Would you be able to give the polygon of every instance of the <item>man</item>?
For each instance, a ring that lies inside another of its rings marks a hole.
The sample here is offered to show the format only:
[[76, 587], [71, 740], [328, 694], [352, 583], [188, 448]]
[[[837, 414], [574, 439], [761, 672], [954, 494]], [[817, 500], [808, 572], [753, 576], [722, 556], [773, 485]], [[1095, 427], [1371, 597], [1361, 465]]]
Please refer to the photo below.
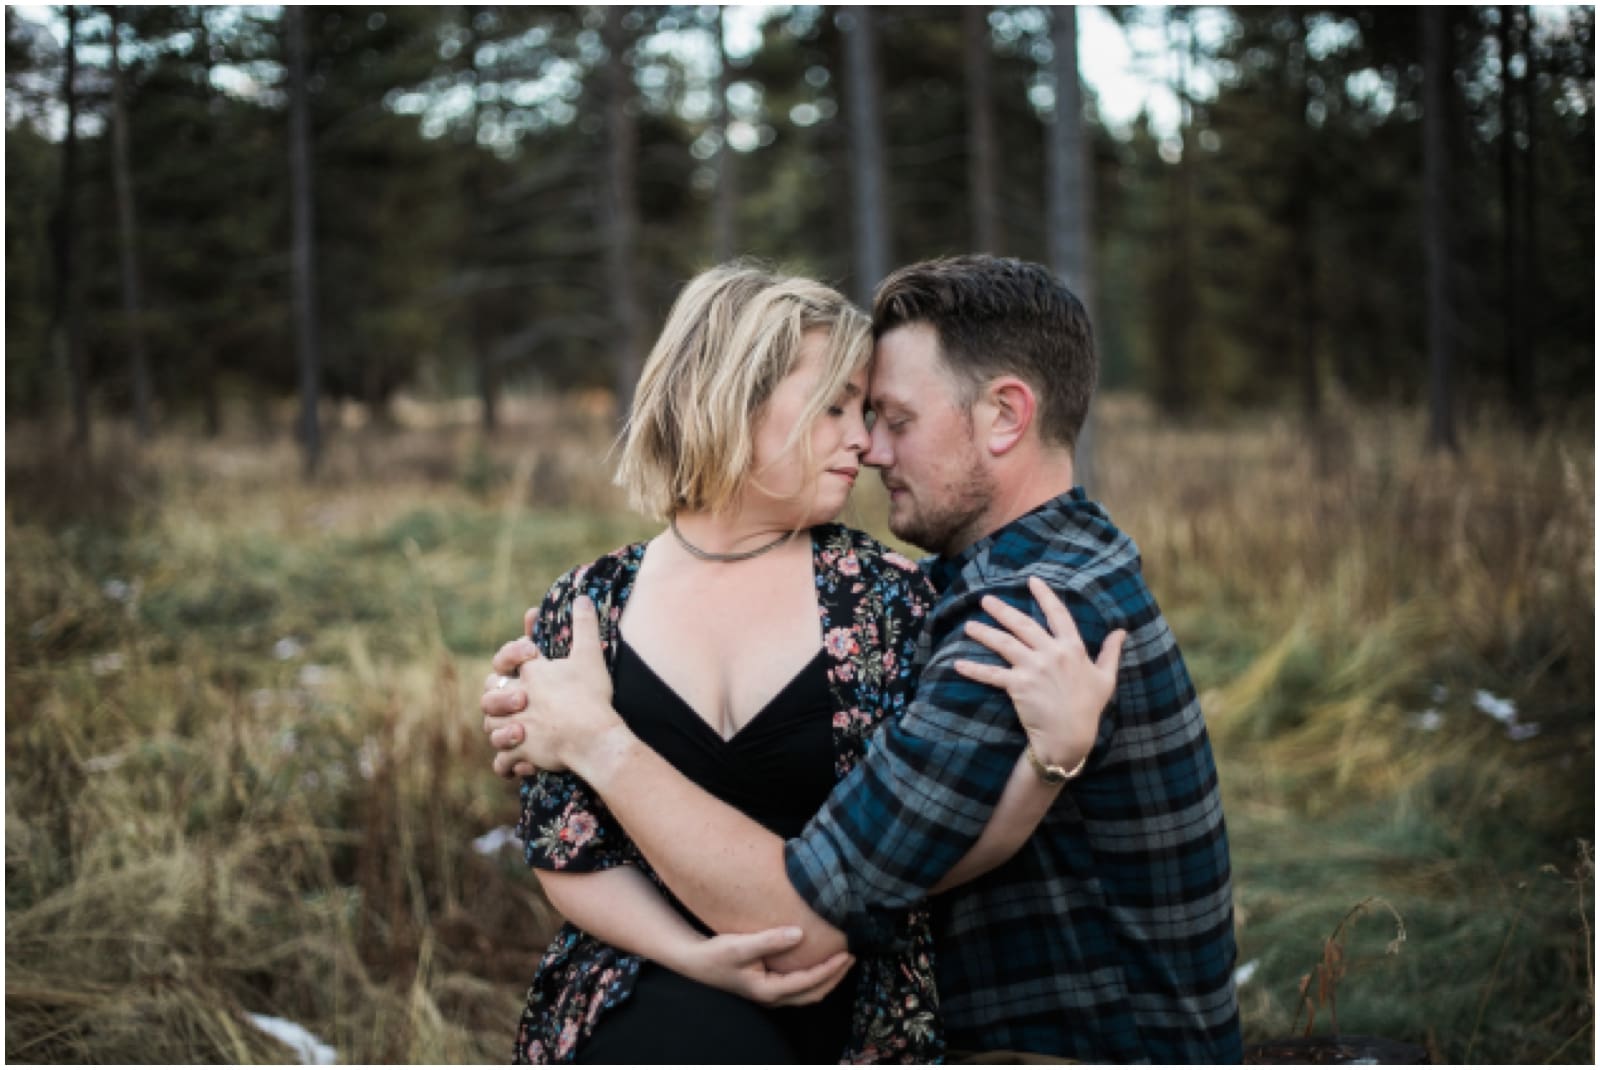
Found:
[[[980, 638], [1006, 652], [986, 621], [1034, 611], [1030, 580], [1062, 594], [1091, 653], [1114, 628], [1128, 630], [1116, 696], [1085, 753], [1032, 756], [1041, 778], [1052, 786], [1071, 780], [1020, 852], [991, 872], [934, 898], [941, 1008], [952, 1050], [1029, 1052], [1091, 1061], [1227, 1062], [1240, 1060], [1229, 861], [1215, 767], [1195, 693], [1172, 635], [1140, 576], [1137, 549], [1073, 483], [1072, 452], [1092, 395], [1098, 364], [1082, 304], [1045, 268], [1013, 260], [974, 256], [911, 265], [884, 281], [875, 300], [876, 359], [869, 393], [876, 418], [865, 463], [878, 467], [890, 495], [890, 531], [937, 554], [929, 574], [939, 592], [918, 651], [921, 683], [913, 707], [879, 734], [865, 762], [838, 786], [802, 835], [785, 843], [693, 786], [635, 740], [612, 711], [602, 665], [542, 661], [523, 670], [533, 685], [528, 710], [494, 732], [502, 774], [516, 762], [573, 770], [595, 788], [678, 897], [718, 931], [750, 931], [797, 918], [806, 938], [777, 968], [809, 966], [847, 942], [856, 949], [894, 939], [890, 914], [934, 890], [986, 824], [1026, 744], [1007, 693], [960, 676], [957, 661], [995, 663]], [[498, 719], [525, 701], [520, 688], [488, 692], [483, 711]], [[522, 655], [502, 652], [496, 670], [509, 673]]]

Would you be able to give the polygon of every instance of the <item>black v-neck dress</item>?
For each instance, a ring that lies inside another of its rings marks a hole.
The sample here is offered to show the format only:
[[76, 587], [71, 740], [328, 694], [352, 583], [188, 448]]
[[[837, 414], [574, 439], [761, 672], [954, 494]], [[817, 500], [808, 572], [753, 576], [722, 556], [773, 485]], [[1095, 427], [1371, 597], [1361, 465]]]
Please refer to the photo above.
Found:
[[[822, 649], [745, 724], [726, 741], [619, 635], [613, 675], [615, 708], [636, 736], [698, 785], [785, 839], [797, 836], [835, 786], [832, 705]], [[793, 1008], [766, 1008], [683, 977], [653, 963], [644, 964], [631, 999], [599, 1023], [576, 1057], [581, 1063], [834, 1063], [846, 1045], [855, 977], [848, 976], [818, 1004]], [[711, 931], [669, 895], [669, 900], [701, 932]]]
[[[572, 647], [574, 600], [585, 595], [596, 607], [601, 642], [621, 708], [637, 733], [697, 782], [790, 840], [807, 825], [822, 801], [865, 758], [877, 728], [906, 712], [915, 694], [918, 639], [935, 595], [914, 562], [890, 551], [863, 533], [830, 523], [810, 532], [822, 648], [819, 658], [790, 680], [771, 680], [776, 698], [729, 741], [721, 738], [636, 656], [622, 650], [621, 622], [648, 545], [636, 542], [570, 570], [551, 584], [532, 623], [531, 636], [545, 657], [566, 657]], [[854, 971], [820, 1007], [768, 1012], [730, 996], [690, 988], [683, 1009], [666, 996], [676, 991], [669, 973], [566, 922], [556, 931], [533, 972], [511, 1055], [518, 1064], [599, 1061], [935, 1063], [943, 1057], [929, 910], [918, 904], [874, 912], [871, 924], [852, 934], [858, 960]], [[665, 890], [646, 857], [590, 786], [571, 773], [543, 771], [523, 780], [517, 832], [530, 868], [581, 875], [629, 864]], [[755, 1019], [762, 1038], [778, 1038], [747, 1054], [732, 1042], [732, 1022]], [[626, 1037], [645, 1047], [638, 1055], [607, 1046]], [[697, 628], [695, 603], [682, 606], [682, 628]], [[634, 1014], [644, 1014], [642, 1029], [623, 1026]], [[711, 855], [717, 844], [683, 844]]]

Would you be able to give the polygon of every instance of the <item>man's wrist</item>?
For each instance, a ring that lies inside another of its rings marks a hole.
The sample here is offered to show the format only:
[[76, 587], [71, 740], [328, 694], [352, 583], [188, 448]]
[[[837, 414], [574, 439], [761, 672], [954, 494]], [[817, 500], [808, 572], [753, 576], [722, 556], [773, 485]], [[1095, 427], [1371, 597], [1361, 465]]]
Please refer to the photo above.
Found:
[[638, 740], [622, 721], [613, 717], [612, 723], [600, 731], [586, 733], [573, 742], [569, 753], [562, 756], [569, 769], [587, 782], [604, 798], [607, 785], [613, 783], [627, 768], [634, 747], [638, 744]]

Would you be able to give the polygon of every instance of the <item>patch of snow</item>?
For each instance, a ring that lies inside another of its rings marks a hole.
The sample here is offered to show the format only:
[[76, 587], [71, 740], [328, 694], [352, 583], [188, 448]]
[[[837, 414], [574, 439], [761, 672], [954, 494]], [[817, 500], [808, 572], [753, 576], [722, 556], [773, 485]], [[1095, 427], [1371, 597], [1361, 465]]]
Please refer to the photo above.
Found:
[[136, 592], [135, 586], [123, 580], [115, 578], [107, 581], [103, 586], [102, 590], [106, 597], [119, 602], [127, 602]]
[[258, 1029], [291, 1049], [303, 1065], [333, 1065], [336, 1061], [336, 1050], [331, 1046], [326, 1044], [304, 1027], [282, 1018], [246, 1012], [245, 1017]]
[[1488, 691], [1479, 689], [1475, 694], [1474, 704], [1477, 709], [1504, 724], [1510, 725], [1516, 722], [1517, 713], [1515, 705], [1511, 700], [1499, 698]]
[[101, 676], [117, 672], [123, 668], [125, 663], [124, 655], [118, 652], [111, 652], [104, 654], [92, 656], [90, 660], [90, 668], [94, 675]]
[[82, 764], [84, 771], [92, 773], [98, 773], [111, 771], [123, 764], [127, 757], [126, 753], [120, 752], [114, 752], [109, 754], [96, 756], [85, 760]]
[[521, 841], [516, 837], [513, 829], [507, 826], [501, 826], [472, 840], [472, 847], [478, 853], [484, 855], [492, 855], [496, 854], [509, 845], [521, 846]]
[[381, 752], [378, 743], [374, 738], [368, 737], [363, 742], [357, 756], [357, 766], [360, 776], [365, 780], [371, 780], [376, 774]]
[[1519, 742], [1536, 737], [1540, 732], [1540, 726], [1536, 723], [1519, 721], [1515, 704], [1512, 700], [1500, 698], [1485, 690], [1480, 689], [1475, 692], [1474, 704], [1477, 709], [1505, 726], [1507, 735], [1511, 740]]
[[1420, 713], [1408, 715], [1407, 723], [1413, 727], [1429, 732], [1436, 731], [1442, 726], [1444, 719], [1443, 715], [1439, 710], [1431, 708]]

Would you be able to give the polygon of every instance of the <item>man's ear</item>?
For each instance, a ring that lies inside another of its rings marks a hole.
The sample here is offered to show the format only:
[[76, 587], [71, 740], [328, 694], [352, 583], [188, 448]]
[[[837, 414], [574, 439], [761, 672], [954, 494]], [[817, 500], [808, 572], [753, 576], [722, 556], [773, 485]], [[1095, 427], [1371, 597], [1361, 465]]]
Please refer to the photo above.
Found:
[[1037, 402], [1032, 388], [1022, 380], [1013, 376], [1005, 376], [990, 381], [985, 388], [983, 397], [988, 419], [983, 431], [983, 441], [991, 456], [1000, 457], [1012, 451], [1022, 440], [1034, 421]]

